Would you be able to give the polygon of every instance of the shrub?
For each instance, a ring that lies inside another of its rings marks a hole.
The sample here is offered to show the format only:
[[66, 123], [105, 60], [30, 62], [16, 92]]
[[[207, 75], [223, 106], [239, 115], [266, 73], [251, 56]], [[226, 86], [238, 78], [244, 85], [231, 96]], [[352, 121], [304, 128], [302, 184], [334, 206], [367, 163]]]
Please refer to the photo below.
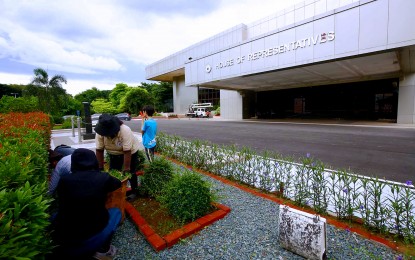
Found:
[[[61, 128], [64, 129], [71, 129], [72, 127], [72, 123], [71, 118], [67, 118], [69, 119], [65, 119], [62, 124]], [[75, 125], [76, 128], [76, 123]], [[76, 122], [76, 120], [74, 121]]]
[[47, 212], [51, 201], [50, 199], [46, 199], [44, 195], [46, 191], [46, 181], [41, 184], [32, 186], [28, 182], [20, 188], [13, 190], [4, 189], [0, 191], [0, 210], [1, 214], [0, 237], [0, 259], [31, 259], [42, 258], [41, 256], [50, 251], [50, 244], [49, 235], [45, 233], [46, 228], [49, 224], [48, 220], [49, 216]]
[[51, 118], [53, 118], [53, 123], [56, 124], [63, 124], [65, 120], [60, 116], [55, 115]]
[[176, 174], [171, 181], [167, 183], [163, 191], [162, 195], [158, 197], [163, 206], [165, 206], [174, 217], [183, 222], [192, 221], [208, 213], [212, 208], [212, 203], [214, 200], [214, 196], [210, 189], [210, 184], [202, 179], [198, 174], [190, 171], [186, 171], [181, 174]]
[[50, 205], [50, 199], [45, 196], [47, 190], [48, 152], [50, 137], [50, 117], [43, 113], [33, 112], [31, 113], [16, 113], [0, 114], [0, 240], [0, 259], [42, 259], [52, 248], [50, 237], [46, 229], [49, 224], [48, 210]]
[[131, 178], [131, 174], [122, 172], [122, 171], [111, 169], [108, 173], [112, 176], [120, 180], [121, 181], [122, 181], [128, 178]]
[[214, 113], [216, 116], [220, 116], [220, 107], [218, 107], [214, 112]]
[[169, 113], [168, 118], [178, 118], [178, 115], [176, 114], [170, 114]]
[[33, 185], [44, 181], [47, 179], [48, 157], [47, 151], [43, 149], [43, 144], [38, 142], [39, 139], [29, 138], [11, 138], [3, 139], [0, 135], [0, 141], [2, 144], [0, 151], [0, 160], [8, 163], [0, 163], [0, 189], [6, 188], [11, 189], [21, 187], [27, 181]]
[[173, 173], [173, 167], [170, 162], [163, 158], [159, 157], [160, 158], [155, 158], [153, 162], [144, 170], [144, 174], [142, 177], [142, 189], [146, 192], [151, 196], [155, 197], [160, 194], [166, 184], [172, 179]]
[[138, 150], [137, 153], [138, 160], [137, 167], [137, 171], [143, 170], [144, 168], [144, 166], [146, 159], [144, 152], [140, 150]]
[[0, 100], [0, 113], [17, 112], [24, 112], [39, 111], [38, 106], [38, 101], [36, 97], [22, 97], [16, 98], [9, 96], [3, 96]]

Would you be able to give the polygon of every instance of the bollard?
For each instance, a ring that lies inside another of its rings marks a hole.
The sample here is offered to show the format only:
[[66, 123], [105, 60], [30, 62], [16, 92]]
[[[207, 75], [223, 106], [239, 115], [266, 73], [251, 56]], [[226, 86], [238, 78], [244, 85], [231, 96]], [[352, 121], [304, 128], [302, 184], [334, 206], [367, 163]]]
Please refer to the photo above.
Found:
[[79, 116], [77, 119], [78, 135], [78, 143], [81, 143], [82, 142], [81, 127], [81, 120]]
[[74, 127], [75, 129], [74, 124], [74, 117], [71, 117], [72, 132], [72, 137], [75, 137], [75, 130]]

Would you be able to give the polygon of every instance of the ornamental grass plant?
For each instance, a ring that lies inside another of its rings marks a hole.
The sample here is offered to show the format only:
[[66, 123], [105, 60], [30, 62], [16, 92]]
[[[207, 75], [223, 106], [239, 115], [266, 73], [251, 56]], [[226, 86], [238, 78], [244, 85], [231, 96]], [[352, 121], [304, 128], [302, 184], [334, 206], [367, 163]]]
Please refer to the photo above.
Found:
[[146, 193], [153, 197], [160, 195], [165, 185], [172, 179], [173, 175], [173, 167], [169, 161], [161, 157], [156, 157], [153, 162], [148, 165], [144, 170], [144, 174], [141, 179], [141, 189]]
[[138, 150], [137, 153], [137, 161], [138, 159], [137, 167], [137, 171], [140, 171], [144, 169], [146, 160], [146, 157], [143, 151], [142, 150]]
[[201, 176], [193, 172], [184, 169], [183, 171], [173, 175], [173, 179], [166, 184], [161, 194], [157, 198], [163, 206], [167, 208], [172, 215], [181, 222], [193, 221], [198, 218], [205, 215], [213, 208], [212, 203], [214, 200], [214, 196], [211, 190], [210, 184], [202, 179]]
[[162, 154], [180, 161], [189, 165], [196, 165], [202, 170], [261, 189], [266, 192], [270, 192], [292, 201], [299, 206], [313, 208], [317, 213], [335, 215], [338, 219], [351, 223], [358, 219], [370, 230], [391, 236], [410, 245], [415, 248], [415, 188], [410, 180], [405, 183], [399, 183], [358, 175], [342, 169], [334, 170], [315, 159], [309, 154], [298, 160], [291, 158], [286, 158], [271, 152], [266, 152], [260, 155], [248, 148], [238, 148], [233, 145], [227, 146], [221, 146], [198, 140], [189, 141], [177, 136], [171, 136], [160, 132], [157, 137], [158, 151]]

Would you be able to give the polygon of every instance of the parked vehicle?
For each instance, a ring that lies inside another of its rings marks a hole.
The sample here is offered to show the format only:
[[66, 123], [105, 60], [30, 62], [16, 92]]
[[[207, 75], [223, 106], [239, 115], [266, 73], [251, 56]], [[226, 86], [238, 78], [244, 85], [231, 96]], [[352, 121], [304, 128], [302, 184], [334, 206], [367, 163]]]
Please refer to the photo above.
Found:
[[189, 110], [186, 114], [186, 116], [191, 117], [210, 117], [211, 113], [210, 110], [213, 108], [212, 103], [202, 103], [198, 104], [192, 104], [189, 106]]
[[75, 117], [75, 115], [65, 115], [62, 117], [64, 121], [67, 119], [69, 119], [73, 117]]
[[102, 114], [94, 114], [92, 115], [91, 116], [91, 122], [93, 127], [97, 125], [96, 124], [98, 123], [99, 116]]
[[130, 121], [131, 119], [131, 117], [129, 113], [120, 113], [115, 116], [117, 117], [121, 120]]

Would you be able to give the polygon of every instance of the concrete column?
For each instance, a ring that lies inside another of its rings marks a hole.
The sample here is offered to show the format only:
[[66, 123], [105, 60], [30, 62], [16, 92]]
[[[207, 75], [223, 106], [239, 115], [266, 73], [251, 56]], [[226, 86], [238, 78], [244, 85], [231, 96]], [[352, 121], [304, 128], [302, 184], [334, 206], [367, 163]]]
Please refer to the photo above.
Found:
[[397, 119], [397, 124], [415, 124], [415, 73], [406, 73], [400, 78], [399, 87], [398, 112]]
[[241, 94], [237, 91], [225, 90], [220, 89], [220, 104], [221, 118], [228, 119], [232, 119], [241, 120], [243, 117], [243, 98]]
[[178, 114], [179, 103], [178, 96], [178, 92], [179, 84], [177, 80], [176, 81], [176, 77], [173, 82], [173, 112], [176, 114]]
[[195, 102], [198, 102], [198, 88], [196, 87], [191, 87], [193, 86], [187, 87], [185, 85], [185, 78], [186, 77], [183, 76], [179, 77], [175, 77], [173, 83], [173, 93], [174, 113], [177, 114], [185, 114], [188, 110], [189, 105], [190, 105]]

